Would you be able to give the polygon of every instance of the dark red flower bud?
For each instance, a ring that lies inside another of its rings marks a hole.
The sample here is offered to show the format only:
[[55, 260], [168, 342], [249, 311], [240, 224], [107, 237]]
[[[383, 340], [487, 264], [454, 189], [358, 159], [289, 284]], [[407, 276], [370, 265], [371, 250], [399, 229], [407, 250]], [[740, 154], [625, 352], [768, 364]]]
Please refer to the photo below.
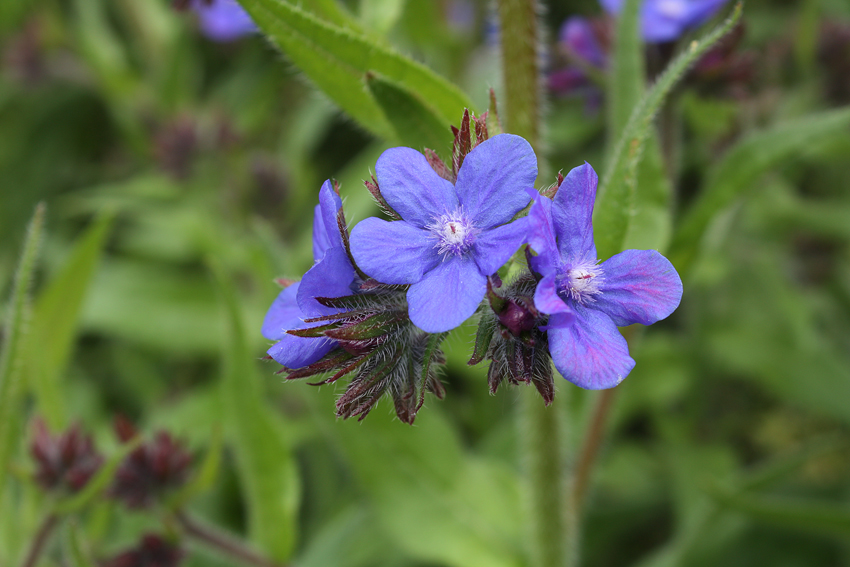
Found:
[[43, 420], [36, 418], [33, 428], [33, 438], [30, 449], [32, 455], [37, 463], [35, 479], [38, 484], [48, 490], [61, 490], [75, 492], [81, 490], [103, 463], [103, 458], [95, 449], [91, 437], [82, 433], [79, 424], [75, 424], [66, 431], [56, 437], [52, 436]]
[[103, 562], [102, 567], [176, 567], [183, 560], [184, 552], [180, 547], [160, 536], [155, 534], [145, 534], [136, 547], [123, 552]]
[[[170, 434], [164, 431], [160, 431], [155, 434], [153, 440], [142, 444], [128, 455], [120, 465], [117, 471], [109, 494], [122, 501], [130, 508], [147, 508], [166, 492], [182, 486], [188, 478], [192, 457]], [[118, 416], [115, 421], [116, 434], [124, 443], [136, 436], [136, 430], [128, 420]]]

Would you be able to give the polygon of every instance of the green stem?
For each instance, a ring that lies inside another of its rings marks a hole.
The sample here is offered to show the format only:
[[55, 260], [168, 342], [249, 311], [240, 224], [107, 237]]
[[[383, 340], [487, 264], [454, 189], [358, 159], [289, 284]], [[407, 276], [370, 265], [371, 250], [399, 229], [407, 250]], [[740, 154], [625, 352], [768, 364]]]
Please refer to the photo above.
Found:
[[529, 521], [530, 541], [530, 565], [537, 567], [564, 567], [568, 562], [568, 556], [573, 546], [572, 536], [574, 524], [568, 515], [571, 507], [567, 505], [569, 494], [566, 475], [566, 457], [564, 449], [563, 406], [557, 401], [546, 408], [534, 388], [520, 388], [521, 405], [520, 440], [527, 493], [527, 507], [531, 513]]
[[[547, 408], [532, 388], [521, 388], [520, 422], [521, 430], [520, 435], [527, 492], [527, 502], [530, 515], [529, 526], [531, 565], [535, 567], [563, 567], [567, 564], [574, 523], [569, 521], [567, 480], [563, 405], [556, 403]], [[539, 38], [538, 6], [536, 0], [498, 0], [504, 92], [503, 105], [507, 131], [525, 138], [538, 154], [539, 170], [545, 171], [545, 164], [539, 156], [541, 147], [542, 94], [538, 52]]]
[[500, 21], [501, 49], [504, 89], [504, 103], [507, 131], [525, 138], [535, 149], [539, 151], [542, 95], [538, 53], [538, 8], [536, 0], [499, 0], [498, 7]]

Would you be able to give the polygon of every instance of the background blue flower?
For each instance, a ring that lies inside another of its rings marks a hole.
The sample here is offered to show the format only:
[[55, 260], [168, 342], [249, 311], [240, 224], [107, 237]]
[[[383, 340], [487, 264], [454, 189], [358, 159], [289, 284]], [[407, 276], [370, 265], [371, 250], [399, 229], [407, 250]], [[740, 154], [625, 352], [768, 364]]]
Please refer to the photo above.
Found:
[[336, 346], [336, 341], [326, 338], [303, 338], [288, 334], [287, 331], [306, 328], [311, 325], [303, 322], [305, 318], [316, 317], [339, 311], [319, 304], [315, 297], [338, 297], [351, 294], [356, 273], [346, 253], [337, 221], [337, 215], [342, 205], [340, 198], [334, 190], [330, 181], [325, 181], [320, 190], [319, 203], [315, 208], [313, 231], [313, 253], [315, 264], [305, 275], [302, 280], [291, 285], [281, 291], [266, 314], [262, 328], [263, 337], [279, 341], [269, 349], [268, 353], [275, 361], [290, 369], [301, 368], [319, 360]]
[[410, 148], [392, 148], [383, 153], [375, 166], [380, 193], [403, 220], [390, 222], [374, 218], [367, 218], [354, 227], [351, 236], [352, 253], [357, 264], [368, 275], [387, 284], [411, 284], [407, 294], [410, 318], [417, 327], [431, 333], [447, 331], [458, 326], [473, 314], [485, 294], [487, 277], [497, 271], [526, 239], [527, 219], [511, 220], [529, 201], [527, 189], [532, 187], [537, 175], [537, 160], [531, 146], [520, 136], [501, 134], [481, 143], [467, 155], [459, 171], [455, 185], [437, 175], [420, 152]]
[[551, 316], [547, 326], [550, 353], [557, 369], [570, 382], [587, 389], [603, 389], [616, 386], [629, 374], [635, 363], [629, 355], [627, 343], [616, 327], [639, 323], [648, 325], [665, 318], [678, 307], [682, 294], [682, 282], [672, 264], [655, 250], [626, 250], [599, 264], [593, 237], [592, 217], [598, 179], [592, 167], [586, 164], [570, 171], [553, 200], [537, 194], [529, 215], [530, 223], [529, 243], [538, 254], [531, 262], [532, 268], [543, 276], [535, 291], [535, 307]]
[[212, 0], [208, 2], [201, 0], [195, 0], [192, 6], [198, 15], [200, 28], [203, 34], [213, 41], [222, 42], [233, 41], [257, 31], [257, 27], [247, 12], [234, 0]]
[[[675, 40], [688, 29], [702, 24], [714, 15], [728, 0], [644, 0], [641, 9], [641, 27], [643, 38], [647, 43], [657, 43]], [[599, 0], [605, 11], [617, 15], [622, 8], [623, 0]]]

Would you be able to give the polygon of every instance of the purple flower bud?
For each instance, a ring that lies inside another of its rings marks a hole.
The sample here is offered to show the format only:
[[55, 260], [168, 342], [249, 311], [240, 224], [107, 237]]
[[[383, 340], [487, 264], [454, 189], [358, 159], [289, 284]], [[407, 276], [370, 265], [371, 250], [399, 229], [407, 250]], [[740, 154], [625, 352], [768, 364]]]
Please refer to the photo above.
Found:
[[[189, 468], [192, 462], [192, 456], [166, 431], [160, 431], [155, 434], [153, 440], [142, 444], [130, 453], [119, 466], [110, 491], [110, 495], [121, 501], [130, 508], [136, 509], [150, 507], [163, 493], [181, 487], [188, 478]], [[115, 421], [116, 432], [121, 442], [127, 442], [136, 436], [136, 430], [128, 420], [119, 416]]]
[[159, 535], [153, 534], [145, 534], [136, 547], [125, 551], [101, 563], [102, 567], [176, 567], [182, 560], [184, 556], [183, 550]]
[[104, 458], [96, 452], [90, 435], [83, 435], [78, 424], [73, 425], [65, 432], [56, 437], [51, 436], [44, 421], [36, 418], [33, 428], [33, 438], [30, 448], [31, 453], [37, 463], [35, 481], [44, 489], [61, 491], [76, 492], [83, 488], [102, 464]]

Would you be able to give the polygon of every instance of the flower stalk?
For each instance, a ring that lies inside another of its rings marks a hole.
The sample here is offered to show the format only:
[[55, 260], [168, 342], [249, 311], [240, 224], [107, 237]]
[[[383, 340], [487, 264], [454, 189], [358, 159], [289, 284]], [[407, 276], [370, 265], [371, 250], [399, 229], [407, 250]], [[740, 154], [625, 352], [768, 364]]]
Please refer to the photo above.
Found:
[[[527, 503], [530, 514], [531, 565], [538, 567], [560, 567], [567, 565], [569, 556], [568, 544], [573, 538], [569, 535], [574, 523], [568, 520], [569, 496], [566, 479], [566, 456], [562, 409], [559, 404], [546, 407], [532, 390], [522, 387], [518, 391], [521, 398], [519, 421], [527, 490]], [[541, 145], [542, 95], [538, 52], [539, 38], [538, 5], [536, 0], [500, 0], [498, 4], [500, 23], [502, 64], [504, 89], [504, 106], [508, 132], [522, 136], [538, 151]], [[545, 171], [543, 164], [538, 164], [539, 170]]]
[[278, 563], [248, 547], [240, 540], [198, 522], [183, 511], [176, 512], [175, 518], [187, 536], [205, 544], [209, 547], [244, 564], [259, 567], [286, 567], [285, 565]]

